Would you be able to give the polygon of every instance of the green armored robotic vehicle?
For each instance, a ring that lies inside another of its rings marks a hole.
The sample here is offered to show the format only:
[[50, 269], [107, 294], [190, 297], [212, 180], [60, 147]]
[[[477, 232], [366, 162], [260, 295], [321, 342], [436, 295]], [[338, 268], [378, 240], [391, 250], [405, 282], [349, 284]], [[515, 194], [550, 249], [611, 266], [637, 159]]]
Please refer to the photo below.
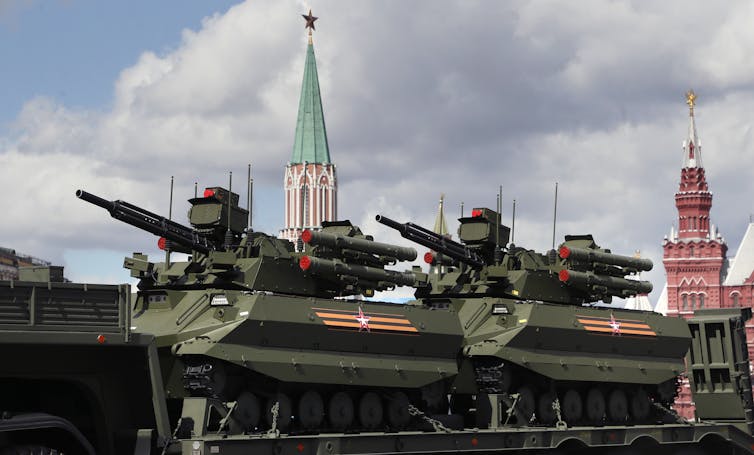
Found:
[[[384, 267], [417, 258], [415, 249], [376, 242], [347, 221], [323, 223], [321, 231], [304, 231], [305, 250], [297, 253], [290, 242], [245, 229], [246, 211], [238, 206], [238, 195], [217, 186], [190, 200], [190, 228], [122, 201], [109, 201], [80, 190], [76, 196], [108, 210], [112, 216], [161, 237], [164, 248], [191, 254], [186, 262], [152, 263], [146, 255], [136, 253], [123, 264], [139, 282], [131, 330], [155, 335], [168, 398], [209, 397], [222, 409], [224, 430], [234, 433], [276, 430], [287, 432], [361, 431], [420, 428], [424, 421], [483, 426], [490, 423], [490, 401], [508, 409], [508, 422], [518, 425], [649, 423], [663, 418], [660, 408], [668, 408], [676, 395], [676, 383], [690, 339], [687, 323], [655, 314], [589, 306], [592, 302], [649, 292], [651, 284], [624, 277], [652, 267], [650, 261], [615, 255], [598, 247], [590, 236], [568, 236], [559, 251], [542, 254], [516, 247], [505, 248], [509, 232], [494, 211], [476, 208], [470, 217], [460, 218], [460, 244], [411, 223], [400, 224], [380, 215], [377, 220], [400, 231], [403, 236], [436, 252], [424, 257], [437, 266], [428, 274], [417, 267], [401, 273]], [[361, 297], [402, 285], [416, 287], [416, 300], [403, 304], [364, 301]], [[187, 418], [177, 434], [191, 434], [192, 425]]]

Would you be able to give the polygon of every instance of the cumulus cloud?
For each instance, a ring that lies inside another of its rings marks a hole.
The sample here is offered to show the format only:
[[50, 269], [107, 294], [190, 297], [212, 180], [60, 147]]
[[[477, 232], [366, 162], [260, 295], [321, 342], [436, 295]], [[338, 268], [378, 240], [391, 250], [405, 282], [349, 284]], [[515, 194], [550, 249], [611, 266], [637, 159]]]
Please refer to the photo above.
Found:
[[[681, 162], [680, 144], [686, 133], [688, 118], [682, 95], [691, 86], [699, 93], [697, 123], [714, 201], [712, 217], [735, 248], [752, 207], [739, 203], [754, 187], [741, 168], [752, 159], [752, 125], [748, 111], [754, 92], [751, 63], [743, 56], [754, 40], [749, 2], [730, 2], [728, 8], [677, 1], [650, 4], [622, 1], [573, 5], [568, 2], [484, 2], [442, 1], [351, 3], [321, 1], [313, 12], [320, 17], [314, 39], [332, 157], [338, 167], [341, 216], [362, 224], [381, 241], [406, 242], [372, 220], [378, 211], [392, 218], [432, 226], [439, 193], [446, 193], [446, 212], [452, 223], [461, 207], [494, 206], [498, 184], [503, 186], [505, 219], [510, 221], [512, 199], [517, 201], [516, 243], [541, 250], [551, 247], [553, 188], [559, 181], [558, 239], [567, 233], [593, 233], [600, 244], [627, 255], [638, 249], [656, 262], [651, 278], [659, 290], [663, 279], [660, 242], [677, 216], [673, 203]], [[105, 213], [72, 198], [78, 186], [166, 214], [168, 177], [175, 176], [177, 201], [193, 194], [193, 181], [208, 185], [227, 182], [227, 170], [245, 176], [246, 163], [253, 162], [260, 195], [255, 206], [257, 228], [275, 233], [282, 225], [282, 173], [292, 145], [306, 42], [299, 2], [248, 2], [207, 18], [197, 30], [184, 30], [180, 46], [163, 53], [148, 49], [113, 82], [112, 104], [97, 111], [80, 111], [48, 98], [29, 99], [8, 136], [0, 138], [0, 173], [22, 199], [5, 204], [16, 223], [0, 227], [3, 242], [39, 256], [63, 258], [63, 248], [93, 247], [131, 251], [146, 243], [144, 235], [108, 219]]]

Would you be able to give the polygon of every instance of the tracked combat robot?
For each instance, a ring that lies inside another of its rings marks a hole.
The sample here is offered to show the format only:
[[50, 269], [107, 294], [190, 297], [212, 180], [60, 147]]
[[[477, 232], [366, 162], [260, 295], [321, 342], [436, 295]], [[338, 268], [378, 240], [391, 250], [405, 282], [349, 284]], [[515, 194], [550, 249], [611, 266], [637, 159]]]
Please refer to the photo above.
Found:
[[[475, 208], [470, 217], [460, 217], [459, 243], [411, 223], [399, 223], [380, 215], [377, 221], [399, 231], [402, 236], [432, 250], [424, 258], [431, 266], [428, 273], [416, 266], [404, 272], [384, 268], [399, 261], [415, 261], [416, 249], [377, 242], [347, 221], [323, 223], [321, 230], [303, 232], [304, 251], [296, 252], [293, 243], [246, 228], [247, 211], [238, 206], [238, 195], [217, 186], [190, 200], [190, 228], [123, 201], [109, 201], [79, 189], [77, 197], [108, 210], [113, 217], [161, 237], [160, 244], [169, 251], [189, 253], [188, 261], [154, 263], [145, 254], [135, 253], [123, 264], [139, 282], [132, 316], [132, 330], [156, 336], [167, 395], [185, 408], [173, 410], [172, 421], [183, 422], [176, 434], [192, 432], [184, 398], [206, 396], [222, 417], [217, 430], [235, 434], [270, 431], [301, 433], [398, 430], [493, 425], [557, 425], [651, 423], [663, 420], [676, 394], [676, 378], [684, 369], [683, 358], [691, 340], [686, 322], [652, 313], [592, 306], [596, 302], [650, 292], [652, 284], [627, 277], [652, 267], [651, 261], [616, 255], [597, 246], [590, 235], [568, 236], [558, 250], [542, 254], [508, 244], [509, 231], [495, 211]], [[416, 299], [403, 304], [366, 301], [362, 297], [397, 286], [414, 286]]]

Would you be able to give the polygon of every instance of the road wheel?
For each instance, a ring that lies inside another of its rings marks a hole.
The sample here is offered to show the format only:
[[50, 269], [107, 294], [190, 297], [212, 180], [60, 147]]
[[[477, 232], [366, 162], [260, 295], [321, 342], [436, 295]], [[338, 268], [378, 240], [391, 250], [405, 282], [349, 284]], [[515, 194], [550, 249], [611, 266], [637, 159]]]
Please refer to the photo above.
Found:
[[406, 427], [410, 421], [409, 404], [409, 400], [406, 394], [400, 391], [392, 394], [387, 407], [387, 419], [392, 429], [402, 429]]
[[569, 425], [573, 425], [577, 423], [582, 419], [583, 413], [583, 404], [581, 395], [576, 389], [568, 389], [564, 395], [561, 404], [561, 410], [563, 418]]
[[625, 392], [621, 389], [614, 389], [609, 393], [607, 404], [607, 414], [608, 418], [611, 422], [620, 424], [625, 423], [628, 418], [628, 401]]
[[333, 427], [339, 430], [343, 430], [352, 425], [355, 413], [353, 400], [347, 392], [340, 391], [333, 395], [330, 400], [328, 408], [328, 417], [330, 422]]
[[309, 390], [300, 397], [298, 411], [298, 418], [303, 428], [308, 429], [313, 429], [320, 426], [324, 417], [324, 404], [320, 393], [314, 390]]
[[236, 409], [234, 413], [233, 418], [240, 426], [243, 432], [253, 431], [258, 426], [261, 416], [261, 412], [259, 400], [257, 398], [254, 394], [248, 391], [243, 391], [236, 400]]
[[550, 425], [554, 424], [557, 418], [557, 415], [553, 407], [556, 397], [554, 393], [550, 392], [546, 392], [539, 397], [538, 402], [537, 413], [539, 421], [544, 424]]
[[599, 388], [593, 387], [588, 391], [586, 399], [586, 415], [590, 423], [595, 424], [602, 424], [604, 418], [606, 407], [604, 394], [602, 392]]
[[636, 422], [641, 423], [646, 422], [650, 415], [651, 411], [651, 404], [650, 399], [646, 391], [642, 388], [639, 388], [632, 394], [630, 406], [631, 415]]
[[516, 407], [519, 412], [523, 414], [525, 421], [518, 423], [524, 425], [528, 424], [535, 412], [536, 406], [536, 401], [533, 389], [529, 386], [523, 386], [516, 389], [519, 396]]
[[383, 416], [383, 408], [382, 401], [376, 393], [372, 392], [366, 392], [361, 398], [359, 404], [359, 420], [362, 426], [367, 429], [375, 429], [381, 424]]

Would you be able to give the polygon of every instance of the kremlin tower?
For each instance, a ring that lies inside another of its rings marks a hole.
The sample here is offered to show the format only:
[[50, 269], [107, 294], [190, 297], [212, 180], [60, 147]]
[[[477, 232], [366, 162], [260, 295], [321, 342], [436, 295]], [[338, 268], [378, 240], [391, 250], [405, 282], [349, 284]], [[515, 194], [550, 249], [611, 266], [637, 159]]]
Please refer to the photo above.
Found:
[[298, 240], [303, 229], [317, 229], [323, 221], [331, 221], [337, 219], [337, 182], [335, 165], [331, 162], [326, 131], [312, 38], [312, 31], [317, 17], [313, 17], [310, 10], [308, 15], [303, 15], [309, 32], [309, 37], [292, 154], [290, 162], [286, 165], [284, 178], [285, 198], [285, 226], [278, 237], [290, 240], [300, 249]]
[[663, 262], [667, 276], [667, 314], [671, 316], [690, 317], [696, 309], [722, 307], [721, 290], [725, 272], [727, 245], [710, 222], [710, 211], [712, 204], [712, 195], [709, 191], [702, 162], [702, 148], [696, 132], [694, 113], [696, 96], [692, 90], [686, 94], [689, 107], [689, 123], [688, 136], [683, 142], [683, 162], [679, 187], [675, 195], [675, 203], [678, 213], [678, 230], [671, 229], [670, 236], [665, 238], [663, 245]]
[[[663, 263], [667, 274], [666, 294], [667, 315], [686, 318], [691, 317], [696, 309], [711, 308], [721, 308], [720, 294], [723, 278], [727, 246], [721, 236], [717, 235], [710, 221], [710, 211], [712, 204], [712, 195], [709, 191], [701, 156], [702, 147], [697, 135], [694, 114], [696, 95], [690, 90], [686, 95], [689, 112], [689, 124], [687, 137], [682, 144], [683, 159], [679, 187], [675, 195], [675, 203], [678, 213], [677, 230], [672, 228], [669, 236], [663, 240]], [[680, 392], [674, 407], [678, 414], [687, 419], [694, 419], [694, 409], [688, 379], [683, 379]]]
[[[672, 316], [688, 318], [698, 309], [713, 308], [754, 307], [754, 224], [750, 222], [735, 257], [729, 261], [727, 257], [727, 244], [710, 221], [710, 212], [712, 200], [702, 163], [701, 144], [697, 136], [694, 113], [696, 96], [692, 90], [686, 94], [689, 110], [689, 125], [688, 136], [683, 143], [683, 162], [679, 187], [675, 195], [675, 202], [678, 213], [678, 229], [673, 228], [663, 242], [663, 261], [667, 277], [667, 283], [655, 308], [659, 312]], [[687, 418], [694, 418], [694, 405], [691, 399], [688, 380], [684, 380], [675, 407], [680, 415]], [[747, 344], [750, 362], [754, 357], [754, 320], [746, 322]]]

